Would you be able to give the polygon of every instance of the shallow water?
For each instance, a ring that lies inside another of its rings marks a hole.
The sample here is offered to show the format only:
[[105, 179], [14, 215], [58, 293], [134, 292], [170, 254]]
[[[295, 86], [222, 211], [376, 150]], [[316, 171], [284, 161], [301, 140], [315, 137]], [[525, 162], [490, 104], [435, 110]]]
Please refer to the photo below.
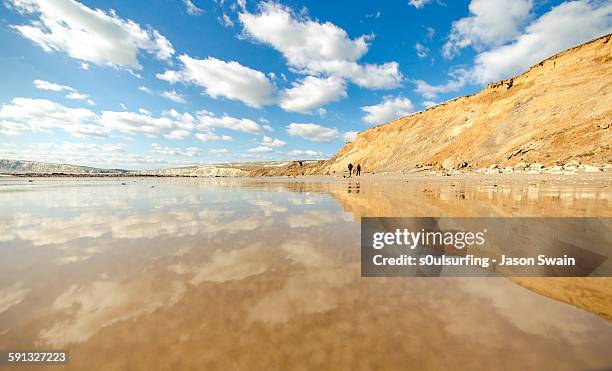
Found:
[[612, 367], [612, 323], [589, 312], [534, 293], [504, 278], [361, 278], [359, 267], [359, 218], [363, 216], [470, 216], [517, 215], [610, 216], [612, 196], [605, 182], [529, 181], [511, 182], [431, 179], [426, 181], [386, 180], [272, 179], [43, 179], [1, 178], [0, 189], [0, 349], [69, 349], [71, 363], [62, 369], [146, 370], [157, 369], [495, 369], [603, 369]]

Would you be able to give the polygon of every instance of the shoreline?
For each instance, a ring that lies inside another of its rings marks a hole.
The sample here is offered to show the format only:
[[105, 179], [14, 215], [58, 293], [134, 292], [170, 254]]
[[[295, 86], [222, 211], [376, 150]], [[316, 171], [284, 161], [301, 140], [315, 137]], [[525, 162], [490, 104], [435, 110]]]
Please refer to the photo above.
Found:
[[392, 172], [362, 173], [362, 175], [349, 177], [345, 175], [333, 174], [277, 175], [210, 175], [206, 176], [200, 175], [172, 174], [141, 174], [119, 173], [115, 174], [95, 173], [0, 173], [0, 178], [20, 178], [24, 179], [31, 178], [101, 178], [113, 179], [126, 178], [199, 178], [203, 179], [222, 178], [264, 180], [262, 179], [277, 180], [285, 180], [289, 179], [310, 181], [317, 180], [325, 181], [330, 180], [356, 181], [385, 180], [421, 180], [434, 181], [457, 180], [496, 180], [500, 181], [509, 180], [556, 180], [560, 181], [569, 180], [595, 180], [612, 182], [612, 168], [594, 172], [536, 172], [524, 171], [507, 173], [503, 172], [492, 173], [471, 171], [467, 172], [422, 171], [418, 172]]

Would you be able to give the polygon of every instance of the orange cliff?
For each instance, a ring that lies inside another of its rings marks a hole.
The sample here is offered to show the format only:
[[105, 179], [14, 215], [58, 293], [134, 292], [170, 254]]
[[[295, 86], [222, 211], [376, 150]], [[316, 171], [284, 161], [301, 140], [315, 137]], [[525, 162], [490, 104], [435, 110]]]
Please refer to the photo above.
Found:
[[571, 160], [591, 164], [607, 164], [612, 162], [610, 145], [612, 118], [612, 35], [608, 34], [553, 56], [532, 67], [521, 75], [489, 85], [477, 94], [460, 97], [425, 110], [364, 131], [338, 151], [330, 160], [303, 164], [293, 163], [285, 167], [259, 170], [250, 175], [303, 175], [343, 173], [349, 163], [360, 163], [366, 172], [395, 171], [407, 170], [429, 165], [435, 168], [486, 167], [495, 164], [500, 167], [513, 166], [520, 162], [540, 163], [546, 166], [561, 165]]

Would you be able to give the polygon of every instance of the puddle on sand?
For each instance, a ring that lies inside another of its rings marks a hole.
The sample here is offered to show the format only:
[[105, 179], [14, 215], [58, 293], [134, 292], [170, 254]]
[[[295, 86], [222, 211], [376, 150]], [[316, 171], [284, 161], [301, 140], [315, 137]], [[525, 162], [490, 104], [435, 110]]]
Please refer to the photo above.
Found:
[[[0, 349], [54, 348], [70, 350], [70, 364], [65, 369], [145, 370], [156, 369], [450, 369], [604, 369], [612, 366], [612, 323], [596, 315], [527, 290], [504, 278], [359, 278], [359, 217], [364, 216], [464, 216], [557, 215], [562, 216], [609, 215], [611, 196], [604, 186], [527, 183], [503, 186], [473, 182], [418, 182], [365, 180], [199, 179], [35, 179], [31, 184], [23, 179], [7, 178], [0, 187], [0, 325]], [[604, 287], [610, 288], [609, 280], [599, 280]]]

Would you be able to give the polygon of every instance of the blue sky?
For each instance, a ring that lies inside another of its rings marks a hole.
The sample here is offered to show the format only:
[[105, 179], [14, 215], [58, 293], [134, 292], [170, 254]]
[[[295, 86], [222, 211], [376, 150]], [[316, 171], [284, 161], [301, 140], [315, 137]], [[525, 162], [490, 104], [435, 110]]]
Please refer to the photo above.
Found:
[[462, 95], [476, 92], [488, 83], [515, 75], [546, 57], [612, 31], [612, 5], [610, 1], [482, 0], [460, 1], [425, 0], [353, 1], [300, 1], [266, 2], [247, 0], [157, 0], [141, 1], [5, 0], [0, 8], [0, 68], [3, 72], [0, 93], [0, 158], [72, 163], [104, 167], [154, 168], [216, 162], [329, 158], [357, 132]]

